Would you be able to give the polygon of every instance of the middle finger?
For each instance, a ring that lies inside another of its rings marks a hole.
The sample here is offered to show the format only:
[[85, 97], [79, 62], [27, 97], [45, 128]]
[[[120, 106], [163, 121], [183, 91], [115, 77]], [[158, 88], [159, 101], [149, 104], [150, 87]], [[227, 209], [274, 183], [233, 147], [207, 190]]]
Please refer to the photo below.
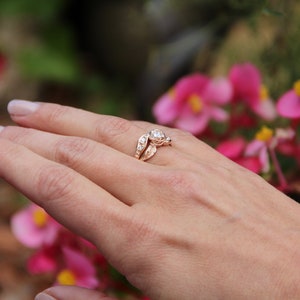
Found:
[[[101, 144], [89, 139], [77, 137], [65, 136], [44, 132], [37, 130], [11, 126], [2, 129], [1, 136], [24, 146], [48, 159], [58, 162], [72, 168], [100, 186], [125, 203], [131, 205], [146, 200], [150, 195], [149, 191], [154, 191], [153, 184], [155, 185], [155, 180], [158, 166], [148, 164], [126, 155], [105, 145]], [[140, 198], [136, 196], [139, 194], [144, 196]], [[151, 199], [155, 195], [151, 192]]]

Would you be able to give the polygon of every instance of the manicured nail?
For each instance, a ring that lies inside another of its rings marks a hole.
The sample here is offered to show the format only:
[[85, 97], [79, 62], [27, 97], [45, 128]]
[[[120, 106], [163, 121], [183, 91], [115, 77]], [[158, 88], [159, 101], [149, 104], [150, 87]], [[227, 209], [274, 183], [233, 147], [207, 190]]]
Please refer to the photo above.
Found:
[[40, 293], [36, 296], [34, 300], [56, 300], [55, 298], [46, 293], [42, 292], [43, 293]]
[[20, 100], [16, 99], [9, 102], [7, 108], [9, 114], [17, 116], [25, 116], [30, 114], [36, 111], [40, 105], [39, 103], [25, 100]]
[[0, 126], [0, 132], [4, 130], [5, 127], [4, 126]]

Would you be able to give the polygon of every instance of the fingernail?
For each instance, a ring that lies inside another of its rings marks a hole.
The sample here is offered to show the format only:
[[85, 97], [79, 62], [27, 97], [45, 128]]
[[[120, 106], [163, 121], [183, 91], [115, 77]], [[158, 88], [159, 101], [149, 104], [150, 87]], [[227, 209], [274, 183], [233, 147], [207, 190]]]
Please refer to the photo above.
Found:
[[0, 126], [0, 132], [2, 132], [3, 131], [5, 127], [4, 126]]
[[25, 116], [30, 114], [36, 111], [40, 105], [40, 104], [36, 102], [32, 102], [30, 101], [16, 99], [9, 102], [7, 108], [9, 114], [19, 116]]
[[55, 298], [46, 293], [42, 292], [43, 293], [40, 293], [36, 296], [34, 300], [56, 300]]

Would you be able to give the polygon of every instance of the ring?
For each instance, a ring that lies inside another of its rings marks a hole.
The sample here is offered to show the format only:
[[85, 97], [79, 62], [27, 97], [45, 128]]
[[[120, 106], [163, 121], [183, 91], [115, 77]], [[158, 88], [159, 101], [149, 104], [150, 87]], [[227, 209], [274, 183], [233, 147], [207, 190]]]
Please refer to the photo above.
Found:
[[145, 161], [149, 159], [153, 156], [154, 156], [157, 151], [157, 148], [163, 146], [171, 145], [171, 138], [166, 136], [161, 130], [158, 129], [154, 129], [152, 130], [146, 134], [142, 135], [138, 140], [136, 148], [135, 157], [140, 160]]

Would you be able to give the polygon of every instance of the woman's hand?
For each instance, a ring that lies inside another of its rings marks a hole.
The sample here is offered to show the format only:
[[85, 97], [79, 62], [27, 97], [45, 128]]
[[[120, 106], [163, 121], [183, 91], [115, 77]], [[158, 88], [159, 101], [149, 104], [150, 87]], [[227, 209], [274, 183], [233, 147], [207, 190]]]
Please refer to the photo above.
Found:
[[[14, 101], [9, 104], [9, 111], [13, 120], [22, 127], [5, 127], [0, 134], [0, 175], [65, 226], [94, 243], [113, 266], [126, 276], [131, 283], [153, 299], [291, 299], [300, 297], [300, 255], [299, 251], [300, 237], [299, 205], [271, 186], [260, 177], [230, 161], [199, 140], [184, 132], [143, 122], [131, 122], [120, 118], [100, 115], [60, 105]], [[155, 128], [161, 128], [172, 140], [172, 147], [160, 147], [154, 157], [145, 163], [133, 157], [138, 137]], [[86, 291], [82, 290], [82, 299]]]

